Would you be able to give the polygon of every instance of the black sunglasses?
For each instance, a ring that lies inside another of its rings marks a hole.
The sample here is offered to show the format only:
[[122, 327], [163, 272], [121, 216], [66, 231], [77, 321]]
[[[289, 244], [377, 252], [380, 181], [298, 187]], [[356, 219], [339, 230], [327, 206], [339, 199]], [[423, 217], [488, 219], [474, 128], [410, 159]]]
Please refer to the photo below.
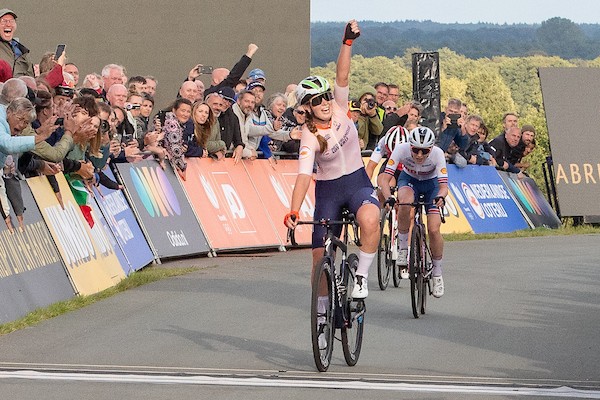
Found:
[[411, 151], [415, 154], [417, 154], [420, 152], [424, 155], [426, 155], [430, 153], [431, 149], [429, 148], [425, 148], [411, 147]]
[[297, 109], [295, 109], [294, 112], [295, 112], [299, 115], [304, 115], [305, 113], [305, 111]]
[[333, 100], [333, 94], [329, 91], [324, 93], [323, 93], [312, 98], [311, 98], [310, 102], [311, 106], [316, 107], [314, 106], [319, 106], [324, 100], [327, 101]]
[[391, 111], [390, 110], [394, 111], [394, 112], [398, 110], [398, 108], [397, 107], [387, 106], [389, 107], [385, 107], [386, 112], [387, 111]]

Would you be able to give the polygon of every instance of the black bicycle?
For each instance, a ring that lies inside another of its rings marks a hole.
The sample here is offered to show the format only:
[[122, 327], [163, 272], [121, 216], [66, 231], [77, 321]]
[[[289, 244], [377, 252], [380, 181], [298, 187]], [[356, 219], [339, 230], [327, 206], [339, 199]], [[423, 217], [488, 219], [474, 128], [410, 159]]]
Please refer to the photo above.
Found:
[[[314, 221], [298, 221], [299, 224], [323, 225], [327, 230], [324, 244], [326, 252], [317, 265], [312, 279], [311, 316], [311, 327], [312, 347], [314, 360], [318, 370], [322, 372], [327, 371], [331, 361], [334, 339], [341, 340], [345, 361], [349, 366], [353, 366], [357, 363], [361, 349], [363, 337], [365, 313], [366, 309], [364, 299], [353, 299], [351, 295], [354, 285], [354, 280], [359, 258], [356, 254], [348, 254], [349, 226], [353, 227], [354, 242], [360, 247], [357, 226], [354, 215], [345, 209], [342, 213], [342, 219], [338, 221], [326, 219]], [[342, 225], [341, 239], [333, 233], [333, 227]], [[341, 258], [336, 269], [335, 260], [337, 248], [341, 251]], [[292, 245], [296, 245], [292, 229], [288, 235]], [[341, 331], [341, 339], [335, 337], [336, 328]], [[322, 306], [319, 310], [319, 302], [325, 303], [324, 312]]]
[[[396, 207], [392, 207], [388, 210], [385, 206], [381, 209], [380, 222], [380, 238], [377, 255], [377, 262], [378, 280], [379, 286], [382, 291], [386, 289], [389, 283], [390, 274], [392, 274], [394, 286], [398, 288], [400, 279], [398, 269], [396, 266], [396, 260], [398, 256], [397, 238], [398, 230]], [[392, 196], [395, 194], [396, 186], [391, 189]]]
[[[424, 195], [421, 194], [416, 202], [410, 203], [400, 203], [397, 205], [409, 205], [415, 208], [414, 223], [412, 228], [409, 253], [409, 271], [411, 295], [411, 305], [414, 318], [419, 318], [419, 314], [425, 314], [426, 310], [427, 295], [432, 295], [432, 287], [431, 276], [433, 267], [432, 262], [432, 257], [427, 238], [427, 231], [423, 221], [423, 216], [429, 203], [425, 203], [424, 199]], [[442, 223], [446, 222], [441, 208], [440, 213]]]

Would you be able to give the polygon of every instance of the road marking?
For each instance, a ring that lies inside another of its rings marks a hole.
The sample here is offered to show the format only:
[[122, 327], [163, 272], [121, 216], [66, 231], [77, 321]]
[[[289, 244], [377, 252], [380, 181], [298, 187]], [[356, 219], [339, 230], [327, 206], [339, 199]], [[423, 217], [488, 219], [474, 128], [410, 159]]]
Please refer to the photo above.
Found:
[[197, 375], [193, 376], [134, 374], [126, 373], [120, 374], [108, 373], [66, 372], [47, 372], [27, 370], [17, 371], [0, 371], [0, 379], [14, 379], [56, 381], [98, 382], [117, 383], [156, 384], [197, 385], [270, 387], [289, 388], [310, 388], [364, 390], [378, 390], [402, 392], [426, 392], [495, 395], [516, 396], [539, 396], [569, 398], [600, 399], [600, 390], [581, 390], [564, 386], [549, 388], [541, 388], [518, 386], [502, 386], [432, 384], [391, 382], [374, 382], [347, 380], [333, 380], [329, 381], [303, 379], [240, 377], [228, 377]]

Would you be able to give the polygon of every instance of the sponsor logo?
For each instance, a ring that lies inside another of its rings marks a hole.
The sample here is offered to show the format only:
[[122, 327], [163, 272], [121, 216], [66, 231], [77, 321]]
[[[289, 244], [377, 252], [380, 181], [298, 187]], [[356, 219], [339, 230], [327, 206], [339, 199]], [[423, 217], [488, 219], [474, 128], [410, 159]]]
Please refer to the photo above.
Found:
[[181, 215], [181, 210], [179, 202], [175, 193], [164, 171], [159, 166], [151, 167], [146, 166], [144, 167], [130, 167], [130, 175], [139, 198], [147, 212], [152, 217], [167, 217], [175, 215]]
[[441, 171], [442, 174], [447, 174], [447, 169], [446, 168], [442, 168]]
[[463, 182], [461, 186], [462, 186], [462, 190], [468, 203], [473, 210], [481, 219], [485, 219], [485, 214], [482, 207], [477, 198], [469, 186], [469, 185]]
[[394, 160], [390, 158], [391, 159], [389, 159], [387, 164], [390, 166], [391, 166], [395, 165], [395, 161]]
[[308, 146], [302, 146], [299, 151], [299, 159], [303, 159], [308, 157], [311, 152]]

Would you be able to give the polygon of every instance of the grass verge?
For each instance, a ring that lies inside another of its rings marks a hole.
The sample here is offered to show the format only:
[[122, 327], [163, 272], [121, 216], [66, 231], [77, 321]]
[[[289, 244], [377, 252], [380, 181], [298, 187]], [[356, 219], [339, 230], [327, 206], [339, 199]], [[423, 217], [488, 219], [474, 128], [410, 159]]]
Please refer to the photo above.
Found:
[[87, 296], [77, 296], [71, 299], [55, 303], [47, 307], [37, 309], [17, 320], [0, 325], [0, 336], [11, 332], [35, 325], [45, 320], [53, 318], [62, 314], [82, 308], [101, 300], [112, 296], [120, 292], [137, 287], [166, 278], [183, 275], [196, 271], [200, 268], [196, 267], [180, 268], [158, 268], [150, 266], [133, 273], [116, 285], [101, 292]]
[[541, 228], [520, 230], [515, 232], [503, 233], [476, 234], [472, 233], [462, 233], [444, 234], [444, 239], [448, 241], [477, 240], [487, 239], [510, 238], [527, 237], [550, 236], [589, 234], [600, 234], [600, 227], [596, 227], [589, 225], [581, 225], [577, 226], [563, 226], [557, 229], [553, 229]]

